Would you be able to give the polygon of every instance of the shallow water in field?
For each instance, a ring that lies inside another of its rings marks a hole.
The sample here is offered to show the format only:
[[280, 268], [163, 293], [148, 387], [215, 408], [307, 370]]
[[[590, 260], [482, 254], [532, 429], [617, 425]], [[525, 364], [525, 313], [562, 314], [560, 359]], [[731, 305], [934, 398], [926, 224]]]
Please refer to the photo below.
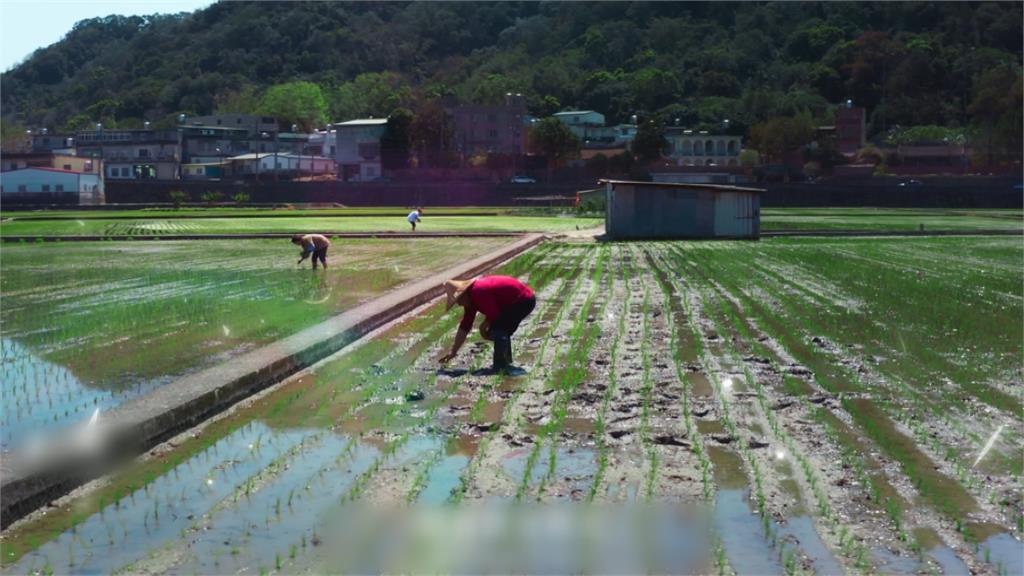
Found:
[[971, 573], [970, 571], [960, 558], [956, 556], [955, 552], [946, 546], [936, 546], [926, 553], [937, 562], [942, 570], [943, 574], [950, 576], [965, 576]]
[[729, 565], [740, 575], [754, 575], [783, 574], [783, 566], [779, 559], [779, 550], [771, 545], [764, 531], [761, 518], [755, 514], [749, 505], [745, 490], [719, 490], [715, 502], [713, 524], [717, 534], [721, 538]]
[[470, 462], [466, 456], [458, 455], [451, 455], [443, 458], [432, 467], [427, 481], [416, 502], [427, 505], [437, 505], [446, 502], [461, 482], [461, 475]]
[[1000, 533], [985, 540], [980, 546], [978, 557], [1002, 569], [1003, 574], [1024, 574], [1024, 543], [1007, 533]]
[[162, 381], [158, 380], [140, 381], [134, 386], [118, 390], [108, 390], [91, 386], [79, 379], [70, 369], [41, 358], [16, 341], [4, 338], [0, 342], [0, 383], [2, 387], [3, 405], [0, 421], [0, 449], [9, 450], [32, 440], [46, 438], [45, 432], [86, 422], [98, 408], [102, 413], [127, 399], [153, 389]]
[[430, 245], [403, 240], [348, 240], [333, 253], [328, 272], [296, 268], [293, 248], [288, 242], [267, 240], [239, 242], [200, 241], [5, 245], [0, 276], [0, 312], [4, 338], [0, 344], [0, 392], [5, 400], [0, 427], [0, 449], [16, 447], [29, 432], [47, 432], [88, 418], [97, 407], [104, 412], [115, 405], [184, 376], [306, 328], [400, 284], [510, 241], [502, 238], [432, 240]]

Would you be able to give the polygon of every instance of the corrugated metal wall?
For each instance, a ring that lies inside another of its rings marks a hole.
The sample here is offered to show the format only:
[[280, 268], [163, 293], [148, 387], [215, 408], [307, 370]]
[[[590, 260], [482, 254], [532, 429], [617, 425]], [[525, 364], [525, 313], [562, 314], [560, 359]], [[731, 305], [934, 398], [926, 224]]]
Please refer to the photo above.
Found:
[[607, 190], [606, 232], [610, 238], [759, 238], [759, 196], [757, 192], [716, 190], [712, 188], [698, 189], [667, 186], [636, 185], [625, 183], [608, 183]]

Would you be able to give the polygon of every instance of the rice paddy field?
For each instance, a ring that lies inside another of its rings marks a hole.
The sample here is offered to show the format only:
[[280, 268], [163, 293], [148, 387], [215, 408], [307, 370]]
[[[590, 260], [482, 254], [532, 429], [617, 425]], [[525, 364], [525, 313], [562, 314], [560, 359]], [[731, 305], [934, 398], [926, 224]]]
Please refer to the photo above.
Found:
[[925, 231], [1024, 230], [1024, 214], [1019, 210], [979, 209], [922, 209], [836, 208], [763, 208], [762, 213], [762, 231], [813, 230], [913, 231], [923, 228]]
[[[132, 237], [187, 234], [280, 233], [410, 232], [405, 213], [400, 215], [347, 215], [325, 216], [314, 214], [296, 216], [250, 217], [212, 217], [176, 218], [144, 217], [137, 219], [119, 219], [87, 218], [51, 220], [13, 218], [0, 224], [0, 236], [41, 235], [52, 236], [87, 235]], [[418, 226], [418, 232], [563, 232], [602, 225], [603, 220], [595, 218], [503, 215], [432, 216], [427, 212]]]
[[[520, 372], [489, 374], [490, 346], [473, 336], [457, 360], [442, 370], [435, 360], [449, 347], [459, 313], [434, 303], [150, 452], [128, 467], [13, 525], [0, 542], [3, 573], [137, 573], [542, 572], [803, 574], [1024, 573], [1021, 485], [1024, 246], [1019, 237], [779, 238], [750, 242], [544, 243], [501, 269], [533, 286], [539, 303], [512, 340]], [[293, 270], [295, 257], [280, 243], [214, 249], [220, 242], [3, 246], [4, 370], [27, 351], [48, 363], [49, 376], [11, 387], [4, 375], [5, 420], [15, 392], [27, 402], [58, 373], [81, 378], [163, 373], [159, 325], [180, 329], [179, 339], [213, 355], [240, 345], [227, 333], [263, 337], [262, 318], [279, 334], [296, 327], [293, 318], [344, 309], [365, 294], [484, 246], [484, 240], [430, 241], [430, 257], [394, 241], [355, 243], [326, 279]], [[252, 312], [255, 295], [265, 296], [266, 314]]]
[[501, 246], [509, 240], [502, 238], [449, 239], [424, 243], [414, 240], [355, 240], [335, 243], [330, 252], [328, 271], [310, 271], [310, 260], [297, 267], [299, 249], [286, 240], [264, 240], [192, 242], [10, 244], [3, 247], [0, 262], [0, 379], [3, 383], [3, 410], [0, 419], [0, 445], [5, 451], [37, 433], [87, 419], [98, 408], [103, 410], [197, 370], [299, 331], [401, 284]]
[[[312, 209], [298, 210], [244, 209], [97, 211], [7, 212], [0, 224], [0, 236], [50, 236], [91, 235], [117, 237], [200, 234], [325, 232], [403, 232], [411, 230], [405, 219], [407, 212], [381, 208], [360, 209]], [[762, 211], [762, 230], [766, 232], [783, 231], [918, 231], [970, 231], [989, 230], [1024, 231], [1024, 214], [1017, 210], [885, 209], [863, 208], [767, 208]], [[436, 208], [444, 216], [432, 216], [429, 208], [417, 230], [423, 232], [564, 232], [589, 229], [603, 224], [603, 218], [560, 216], [557, 209], [504, 209]]]

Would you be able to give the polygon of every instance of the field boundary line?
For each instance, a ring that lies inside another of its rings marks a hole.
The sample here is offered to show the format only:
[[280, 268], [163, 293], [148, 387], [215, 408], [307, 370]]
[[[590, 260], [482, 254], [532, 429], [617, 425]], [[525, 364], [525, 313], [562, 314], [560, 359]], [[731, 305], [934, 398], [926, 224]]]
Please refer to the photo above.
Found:
[[761, 237], [889, 237], [893, 236], [910, 237], [957, 236], [1017, 236], [1024, 235], [1024, 229], [979, 229], [975, 230], [838, 230], [777, 230], [761, 231]]
[[[314, 214], [312, 209], [300, 209], [298, 214], [282, 212], [263, 214], [254, 213], [230, 214], [185, 214], [153, 215], [144, 213], [137, 215], [127, 215], [123, 214], [104, 216], [102, 211], [92, 212], [98, 216], [65, 216], [57, 215], [53, 216], [37, 215], [31, 211], [24, 216], [13, 215], [4, 216], [5, 220], [25, 222], [92, 220], [139, 220], [192, 219], [241, 219], [264, 218], [302, 218], [306, 217], [329, 218], [404, 218], [408, 215], [408, 211], [399, 211], [375, 213], [336, 213]], [[501, 215], [499, 211], [481, 212], [430, 212], [429, 217], [492, 217]], [[7, 212], [11, 215], [19, 212]], [[331, 208], [324, 211], [329, 212]]]
[[[290, 238], [295, 234], [308, 234], [314, 232], [306, 231], [296, 232], [260, 233], [192, 234], [100, 235], [19, 235], [2, 237], [3, 242], [13, 243], [20, 242], [79, 242], [102, 241], [156, 241], [179, 240], [226, 240], [249, 239], [275, 239]], [[525, 237], [531, 234], [526, 232], [336, 232], [319, 232], [329, 238], [372, 239], [423, 239], [446, 238], [484, 238]]]
[[40, 458], [30, 458], [28, 454], [17, 452], [6, 454], [0, 464], [0, 527], [4, 528], [44, 504], [109, 471], [117, 464], [143, 453], [184, 430], [190, 429], [233, 405], [335, 353], [376, 329], [442, 295], [444, 281], [450, 278], [469, 278], [491, 269], [545, 241], [548, 235], [530, 233], [503, 247], [394, 290], [302, 331], [191, 375], [183, 377], [124, 403], [101, 415], [98, 431], [104, 439], [102, 452], [83, 451], [70, 442], [66, 447], [56, 446]]

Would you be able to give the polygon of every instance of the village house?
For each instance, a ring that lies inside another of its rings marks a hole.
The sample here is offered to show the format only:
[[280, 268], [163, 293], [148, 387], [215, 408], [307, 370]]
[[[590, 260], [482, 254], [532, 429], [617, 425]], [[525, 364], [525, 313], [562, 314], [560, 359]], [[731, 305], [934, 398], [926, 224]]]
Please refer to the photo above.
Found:
[[637, 128], [636, 124], [621, 124], [609, 126], [605, 125], [605, 116], [597, 112], [587, 110], [585, 111], [565, 111], [554, 114], [553, 117], [566, 124], [569, 128], [580, 140], [582, 149], [628, 149], [636, 136]]
[[668, 127], [665, 131], [665, 137], [669, 144], [668, 157], [681, 166], [739, 166], [738, 157], [742, 149], [742, 137], [738, 136], [721, 134], [713, 134], [706, 131], [697, 131], [676, 127]]
[[518, 155], [525, 152], [528, 133], [524, 126], [528, 118], [523, 95], [510, 93], [506, 95], [504, 103], [500, 105], [451, 104], [445, 109], [451, 122], [455, 151], [464, 157], [480, 154], [511, 154]]
[[178, 132], [174, 130], [140, 129], [104, 129], [100, 127], [95, 130], [79, 132], [75, 138], [76, 155], [83, 157], [100, 158], [104, 160], [105, 178], [112, 180], [177, 180], [179, 176], [179, 165], [181, 158], [181, 146]]
[[338, 179], [347, 182], [362, 182], [371, 181], [382, 176], [380, 140], [387, 128], [387, 119], [371, 119], [352, 120], [332, 125], [336, 136], [336, 160]]
[[90, 173], [46, 167], [29, 167], [0, 173], [0, 194], [4, 203], [63, 203], [87, 205], [104, 203], [104, 186], [102, 174], [96, 171]]

